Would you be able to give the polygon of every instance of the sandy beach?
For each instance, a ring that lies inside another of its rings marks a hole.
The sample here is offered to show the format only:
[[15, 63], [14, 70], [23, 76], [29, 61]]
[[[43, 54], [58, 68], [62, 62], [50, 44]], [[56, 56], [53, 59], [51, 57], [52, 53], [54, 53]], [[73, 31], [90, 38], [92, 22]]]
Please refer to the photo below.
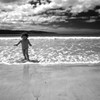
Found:
[[52, 65], [48, 65], [44, 66], [40, 64], [34, 64], [16, 65], [7, 65], [1, 64], [0, 67], [0, 100], [100, 100], [100, 66], [98, 65], [89, 65], [91, 66], [85, 65], [70, 65], [64, 64]]

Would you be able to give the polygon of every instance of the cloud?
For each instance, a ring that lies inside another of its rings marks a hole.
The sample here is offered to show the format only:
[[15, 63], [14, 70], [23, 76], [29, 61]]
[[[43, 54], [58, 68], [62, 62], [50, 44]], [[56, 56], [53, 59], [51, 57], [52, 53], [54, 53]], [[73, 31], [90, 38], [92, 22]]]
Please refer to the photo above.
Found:
[[86, 12], [91, 9], [94, 9], [94, 7], [100, 5], [100, 0], [52, 0], [52, 4], [53, 3], [57, 6], [63, 7], [64, 9], [69, 10], [70, 10], [71, 13], [76, 14], [80, 13], [81, 12]]
[[[0, 3], [0, 23], [24, 23], [33, 24], [31, 23], [38, 24], [47, 24], [57, 22], [55, 23], [62, 22], [67, 22], [66, 20], [68, 17], [68, 13], [71, 13], [72, 14], [71, 18], [73, 18], [73, 15], [76, 15], [83, 12], [88, 12], [90, 10], [94, 10], [95, 7], [99, 5], [100, 5], [100, 0], [50, 0], [52, 1], [48, 3], [46, 0], [43, 2], [45, 2], [44, 4], [41, 0], [41, 4], [40, 6], [38, 2], [36, 5], [36, 7], [34, 7], [35, 4], [34, 3], [32, 4], [29, 3], [30, 0], [0, 0], [0, 1], [4, 3]], [[92, 20], [86, 21], [89, 22], [93, 22], [96, 20], [94, 19]], [[100, 15], [100, 9], [96, 10], [96, 13], [97, 11]], [[12, 3], [14, 2], [20, 2], [18, 3]], [[74, 18], [78, 19], [75, 17], [74, 17]], [[36, 1], [37, 3], [37, 0]], [[19, 4], [20, 3], [22, 4]]]
[[6, 3], [15, 2], [19, 0], [0, 0], [0, 2]]
[[47, 16], [45, 17], [41, 15], [31, 16], [29, 18], [28, 13], [29, 12], [20, 12], [20, 11], [16, 13], [17, 12], [12, 11], [14, 12], [4, 13], [3, 12], [2, 16], [0, 16], [1, 20], [2, 19], [1, 23], [6, 23], [4, 22], [9, 23], [20, 23], [35, 24], [47, 24], [55, 22], [57, 23], [58, 21], [58, 24], [61, 20], [61, 22], [66, 20], [64, 18], [63, 16]]
[[[41, 5], [40, 5], [37, 3], [37, 7], [34, 9], [34, 13], [38, 13], [36, 14], [43, 12], [47, 11], [45, 10], [60, 8], [61, 7], [66, 10], [70, 10], [71, 13], [76, 14], [80, 13], [81, 12], [86, 12], [91, 9], [94, 9], [95, 6], [100, 5], [100, 0], [51, 0], [51, 3], [47, 3], [47, 0], [44, 0], [45, 3], [46, 1], [45, 5], [42, 1], [43, 0], [39, 0], [41, 1]], [[34, 0], [0, 0], [3, 2], [14, 2], [15, 1], [20, 2], [29, 3], [29, 1], [34, 1]], [[32, 3], [34, 4], [30, 4], [34, 6], [36, 4]], [[36, 3], [37, 1], [38, 3], [38, 0], [35, 0]]]
[[96, 13], [97, 11], [100, 15], [100, 9], [96, 10]]
[[86, 20], [87, 23], [91, 23], [96, 22], [96, 19], [89, 19], [91, 20]]
[[[43, 4], [45, 3], [42, 4], [40, 5], [42, 6], [37, 6], [35, 10], [39, 12], [40, 13], [42, 11], [49, 10], [47, 9], [57, 8], [61, 7], [67, 10], [71, 9], [69, 10], [73, 13], [78, 13], [84, 11], [88, 11], [89, 9], [93, 9], [95, 6], [100, 5], [100, 0], [51, 0], [51, 3], [47, 3]], [[0, 1], [5, 2], [16, 2], [14, 1], [19, 2], [30, 3], [28, 2], [33, 0], [0, 0]], [[38, 0], [34, 0], [37, 2], [38, 2]], [[48, 2], [46, 0], [43, 1]], [[42, 0], [40, 0], [41, 2], [42, 3]], [[34, 3], [33, 4], [34, 6]]]
[[26, 0], [0, 0], [1, 3], [6, 3], [4, 4], [9, 3], [18, 3], [16, 2], [22, 3], [28, 1]]
[[14, 4], [16, 5], [6, 5], [6, 8], [3, 4], [1, 8], [2, 9], [2, 13], [0, 15], [0, 19], [1, 23], [6, 23], [4, 22], [9, 23], [15, 23], [19, 22], [30, 23], [40, 24], [43, 23], [45, 24], [55, 22], [64, 21], [64, 18], [66, 17], [62, 16], [57, 16], [53, 15], [49, 16], [44, 13], [45, 14], [39, 14], [46, 11], [45, 10], [52, 8], [53, 8], [53, 7], [52, 3], [50, 6], [49, 4], [43, 5], [38, 5], [40, 6], [33, 9], [33, 6], [27, 3], [28, 4], [18, 5]]

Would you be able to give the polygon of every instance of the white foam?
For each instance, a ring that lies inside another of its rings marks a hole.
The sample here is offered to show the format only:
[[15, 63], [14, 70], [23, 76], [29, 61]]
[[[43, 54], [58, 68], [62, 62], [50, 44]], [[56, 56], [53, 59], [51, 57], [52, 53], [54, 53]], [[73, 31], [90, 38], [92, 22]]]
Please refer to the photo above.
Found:
[[[74, 45], [74, 42], [70, 42], [73, 43], [68, 45], [68, 48], [66, 44], [67, 43], [64, 43], [62, 44], [62, 41], [64, 38], [65, 40], [68, 39], [95, 39], [96, 41], [96, 39], [100, 39], [100, 37], [30, 37], [30, 39], [39, 39], [36, 42], [39, 41], [39, 43], [41, 43], [39, 40], [40, 39], [45, 39], [43, 40], [43, 44], [44, 43], [48, 45], [47, 50], [45, 49], [45, 45], [40, 44], [40, 45], [39, 44], [35, 46], [34, 45], [34, 48], [33, 48], [30, 48], [30, 59], [37, 59], [42, 62], [39, 62], [39, 64], [47, 65], [50, 64], [58, 64], [63, 63], [70, 64], [89, 63], [93, 63], [91, 62], [95, 63], [99, 62], [100, 58], [99, 54], [97, 53], [99, 52], [93, 51], [92, 50], [92, 48], [88, 50], [86, 49], [87, 50], [80, 48], [80, 47], [75, 50], [71, 47], [76, 47], [76, 46], [78, 43]], [[7, 41], [2, 40], [5, 39], [20, 39], [20, 37], [5, 37], [7, 38], [0, 38], [1, 39], [2, 39], [1, 42], [2, 44], [4, 41], [4, 45], [0, 48], [1, 49], [0, 54], [0, 62], [4, 64], [22, 64], [24, 63], [20, 63], [16, 62], [18, 60], [23, 57], [22, 54], [21, 49], [20, 47], [16, 47], [12, 46], [12, 44], [14, 44], [12, 40], [10, 41], [9, 40]], [[56, 49], [56, 45], [51, 45], [56, 41], [53, 42], [49, 41], [49, 43], [52, 43], [50, 46], [47, 41], [44, 41], [46, 39], [62, 39], [61, 42], [60, 40], [61, 45], [60, 44], [58, 45], [57, 46], [59, 46], [60, 45], [60, 46], [60, 48], [57, 48]], [[73, 52], [80, 51], [83, 50], [83, 52], [80, 52], [80, 54], [77, 52], [77, 54]], [[93, 45], [90, 45], [94, 48], [93, 49], [97, 46], [93, 46], [94, 44], [93, 42]], [[82, 45], [80, 46], [82, 46], [85, 40], [82, 40]], [[29, 62], [28, 62], [26, 63], [25, 64], [29, 63], [27, 64], [33, 64]], [[97, 44], [100, 42], [97, 40], [96, 43]], [[85, 44], [87, 48], [87, 46], [85, 43], [83, 47], [85, 48]], [[90, 40], [88, 45], [92, 43], [91, 42]], [[34, 50], [35, 47], [36, 48], [38, 48], [35, 51]], [[8, 44], [11, 42], [11, 45], [9, 45]], [[33, 44], [35, 43], [33, 40]], [[69, 46], [69, 45], [70, 45], [70, 49]], [[54, 49], [49, 49], [52, 48]], [[88, 51], [90, 52], [85, 52]], [[39, 45], [40, 46], [41, 46], [40, 48]], [[64, 50], [65, 48], [65, 52]], [[66, 52], [67, 50], [67, 54]], [[80, 44], [80, 41], [79, 42]]]
[[0, 40], [6, 40], [17, 39], [22, 39], [19, 37], [0, 37]]
[[[29, 39], [100, 39], [100, 37], [52, 37], [54, 36], [50, 37], [43, 37], [37, 36], [39, 37], [29, 37]], [[0, 40], [4, 40], [3, 39], [5, 40], [10, 39], [21, 39], [21, 37], [0, 37]]]
[[0, 64], [11, 65], [20, 65], [31, 64], [29, 65], [34, 64], [36, 64], [44, 66], [51, 65], [65, 64], [68, 65], [87, 65], [96, 64], [100, 63], [100, 61], [95, 61], [93, 62], [61, 62], [49, 63], [41, 62], [37, 63], [29, 62], [22, 63], [18, 63], [14, 62], [16, 63], [11, 63], [1, 62]]

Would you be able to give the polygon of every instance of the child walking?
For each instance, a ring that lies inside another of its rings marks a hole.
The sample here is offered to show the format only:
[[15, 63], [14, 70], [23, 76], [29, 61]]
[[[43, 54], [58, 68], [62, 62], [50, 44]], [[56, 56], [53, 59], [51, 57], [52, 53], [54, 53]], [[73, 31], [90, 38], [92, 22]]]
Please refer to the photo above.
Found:
[[23, 39], [21, 40], [16, 44], [13, 46], [18, 46], [21, 42], [22, 47], [22, 51], [23, 53], [24, 59], [29, 61], [28, 49], [30, 45], [31, 47], [32, 45], [29, 40], [28, 37], [29, 37], [27, 33], [22, 33], [21, 38]]

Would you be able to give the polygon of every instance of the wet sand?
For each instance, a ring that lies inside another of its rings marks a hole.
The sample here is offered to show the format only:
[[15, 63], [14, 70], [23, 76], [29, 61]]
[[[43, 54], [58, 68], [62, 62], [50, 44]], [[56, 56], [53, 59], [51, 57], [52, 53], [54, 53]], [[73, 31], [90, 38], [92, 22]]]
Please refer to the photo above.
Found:
[[100, 100], [100, 66], [98, 65], [89, 65], [91, 66], [85, 65], [65, 65], [67, 64], [49, 65], [43, 66], [39, 64], [35, 64], [17, 65], [7, 65], [1, 64], [0, 67], [0, 100]]

